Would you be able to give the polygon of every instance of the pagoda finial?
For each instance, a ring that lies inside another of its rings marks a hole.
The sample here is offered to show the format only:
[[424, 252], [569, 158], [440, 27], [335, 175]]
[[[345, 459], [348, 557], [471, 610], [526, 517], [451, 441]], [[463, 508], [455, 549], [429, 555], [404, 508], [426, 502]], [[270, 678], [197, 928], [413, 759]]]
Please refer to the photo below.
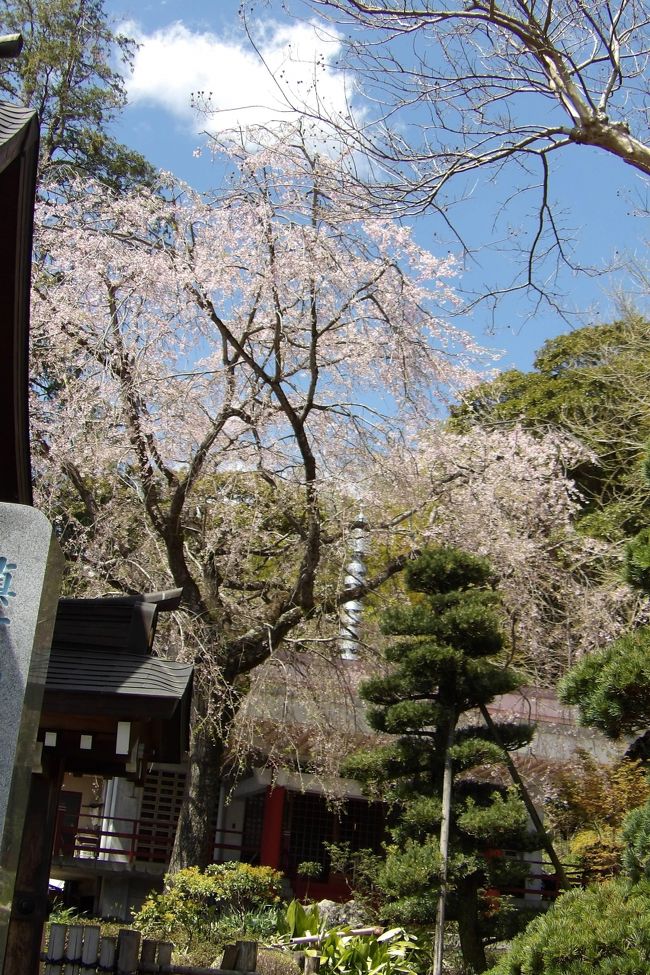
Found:
[[[360, 641], [362, 614], [362, 601], [359, 597], [350, 599], [341, 604], [340, 615], [339, 648], [341, 658], [345, 660], [357, 660]], [[364, 558], [367, 548], [367, 523], [361, 509], [359, 514], [352, 524], [352, 560], [347, 564], [344, 585], [344, 590], [355, 590], [366, 581], [366, 568]]]

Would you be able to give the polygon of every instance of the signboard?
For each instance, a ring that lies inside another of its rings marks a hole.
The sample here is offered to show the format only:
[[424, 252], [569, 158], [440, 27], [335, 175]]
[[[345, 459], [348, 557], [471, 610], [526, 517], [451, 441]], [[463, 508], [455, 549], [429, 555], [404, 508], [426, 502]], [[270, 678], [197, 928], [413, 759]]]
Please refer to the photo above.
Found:
[[56, 614], [63, 558], [50, 524], [42, 513], [25, 505], [0, 503], [0, 740], [2, 744], [0, 751], [0, 967], [3, 960], [32, 766], [34, 762], [36, 739], [52, 634]]

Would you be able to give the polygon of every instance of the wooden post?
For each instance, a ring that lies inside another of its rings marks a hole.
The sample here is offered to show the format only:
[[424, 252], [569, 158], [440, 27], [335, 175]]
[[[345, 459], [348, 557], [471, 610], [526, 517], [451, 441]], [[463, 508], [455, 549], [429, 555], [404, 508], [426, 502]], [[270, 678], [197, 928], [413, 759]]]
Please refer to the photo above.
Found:
[[306, 956], [305, 958], [304, 971], [305, 975], [315, 975], [319, 972], [321, 960], [320, 956]]
[[93, 925], [84, 926], [82, 958], [82, 970], [92, 967], [97, 964], [99, 955], [99, 947], [101, 930], [99, 926]]
[[66, 963], [63, 971], [63, 975], [78, 975], [80, 965], [82, 956], [83, 932], [83, 927], [80, 925], [74, 925], [69, 928], [68, 937], [68, 942], [65, 955], [66, 959]]
[[101, 942], [98, 966], [100, 970], [112, 971], [114, 970], [116, 954], [116, 939], [111, 937], [103, 937]]
[[223, 969], [233, 971], [235, 968], [238, 956], [238, 949], [236, 945], [226, 945], [224, 948], [220, 967]]
[[150, 939], [143, 939], [142, 944], [140, 962], [147, 965], [154, 965], [156, 961], [156, 955], [157, 941]]
[[237, 951], [237, 959], [234, 967], [236, 971], [252, 973], [256, 971], [257, 963], [257, 942], [251, 941], [239, 941], [236, 943]]
[[118, 939], [117, 966], [117, 975], [137, 975], [138, 963], [140, 944], [140, 935], [138, 931], [124, 929], [119, 932]]
[[158, 945], [158, 956], [157, 960], [159, 966], [163, 971], [166, 966], [171, 966], [173, 945], [169, 942], [160, 942]]
[[43, 774], [32, 774], [18, 865], [3, 971], [5, 975], [37, 975], [40, 969], [40, 953], [43, 930], [48, 908], [48, 886], [59, 792], [64, 770], [61, 760], [54, 757], [49, 761], [43, 756], [42, 764]]

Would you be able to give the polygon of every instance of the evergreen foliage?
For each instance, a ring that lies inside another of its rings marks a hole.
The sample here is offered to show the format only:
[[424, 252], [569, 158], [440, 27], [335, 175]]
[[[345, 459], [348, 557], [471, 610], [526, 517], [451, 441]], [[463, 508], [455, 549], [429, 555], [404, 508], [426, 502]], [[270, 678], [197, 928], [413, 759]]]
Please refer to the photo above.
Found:
[[644, 881], [631, 889], [626, 882], [617, 879], [582, 890], [571, 891], [561, 897], [547, 913], [533, 920], [526, 930], [514, 940], [506, 956], [490, 970], [489, 975], [646, 975], [650, 968], [650, 886]]
[[[497, 787], [478, 774], [475, 767], [498, 764], [504, 757], [480, 719], [467, 713], [518, 686], [518, 678], [499, 658], [505, 642], [500, 623], [500, 606], [488, 562], [455, 548], [441, 547], [425, 551], [406, 571], [411, 604], [386, 614], [385, 632], [400, 637], [384, 651], [390, 672], [367, 681], [360, 690], [368, 705], [368, 721], [376, 730], [395, 736], [395, 740], [381, 748], [352, 756], [346, 763], [346, 773], [378, 789], [394, 801], [395, 817], [386, 859], [377, 882], [388, 900], [387, 915], [401, 923], [432, 923], [435, 917], [441, 860], [438, 836], [444, 763], [452, 728], [455, 732], [452, 753], [455, 778], [452, 796], [450, 879], [453, 887], [448, 914], [458, 920], [464, 961], [480, 972], [486, 967], [484, 948], [490, 926], [479, 892], [490, 882], [490, 864], [483, 854], [492, 847], [533, 848], [540, 843], [528, 831], [524, 805], [515, 793]], [[517, 748], [531, 739], [531, 726], [496, 724], [508, 749]]]
[[[622, 864], [629, 878], [610, 879], [582, 890], [574, 890], [563, 895], [546, 914], [538, 917], [512, 943], [507, 953], [494, 968], [490, 969], [489, 975], [645, 975], [650, 969], [650, 800], [624, 817], [622, 836], [623, 846]], [[611, 795], [604, 804], [609, 819], [617, 812], [609, 800], [616, 794], [615, 808], [640, 770], [637, 763], [622, 763], [613, 777]], [[601, 806], [603, 796], [586, 796], [586, 808], [594, 812]], [[639, 794], [647, 793], [647, 782]]]
[[38, 112], [41, 130], [41, 176], [64, 181], [74, 172], [93, 177], [117, 188], [154, 180], [155, 170], [142, 156], [117, 142], [109, 133], [110, 126], [126, 103], [123, 75], [115, 63], [117, 58], [128, 65], [135, 49], [133, 41], [113, 30], [104, 10], [103, 0], [0, 0], [0, 23], [4, 32], [20, 32], [25, 42], [19, 58], [0, 62], [0, 97], [18, 100]]
[[564, 677], [559, 686], [559, 696], [562, 701], [579, 707], [581, 723], [597, 728], [611, 738], [618, 738], [625, 734], [636, 734], [650, 726], [650, 627], [646, 626], [626, 634], [602, 649], [585, 657]]
[[642, 805], [628, 813], [623, 824], [623, 837], [624, 847], [622, 859], [622, 865], [626, 873], [634, 883], [638, 883], [644, 877], [646, 881], [650, 881], [650, 799]]

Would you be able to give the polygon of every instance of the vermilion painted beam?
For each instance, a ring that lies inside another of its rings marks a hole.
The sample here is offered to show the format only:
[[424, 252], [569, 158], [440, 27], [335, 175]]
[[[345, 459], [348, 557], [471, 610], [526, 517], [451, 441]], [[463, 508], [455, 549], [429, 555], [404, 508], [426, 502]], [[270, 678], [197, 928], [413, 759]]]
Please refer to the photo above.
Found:
[[268, 786], [266, 796], [260, 854], [260, 863], [278, 869], [281, 863], [282, 845], [282, 827], [286, 789], [282, 787], [273, 788]]

